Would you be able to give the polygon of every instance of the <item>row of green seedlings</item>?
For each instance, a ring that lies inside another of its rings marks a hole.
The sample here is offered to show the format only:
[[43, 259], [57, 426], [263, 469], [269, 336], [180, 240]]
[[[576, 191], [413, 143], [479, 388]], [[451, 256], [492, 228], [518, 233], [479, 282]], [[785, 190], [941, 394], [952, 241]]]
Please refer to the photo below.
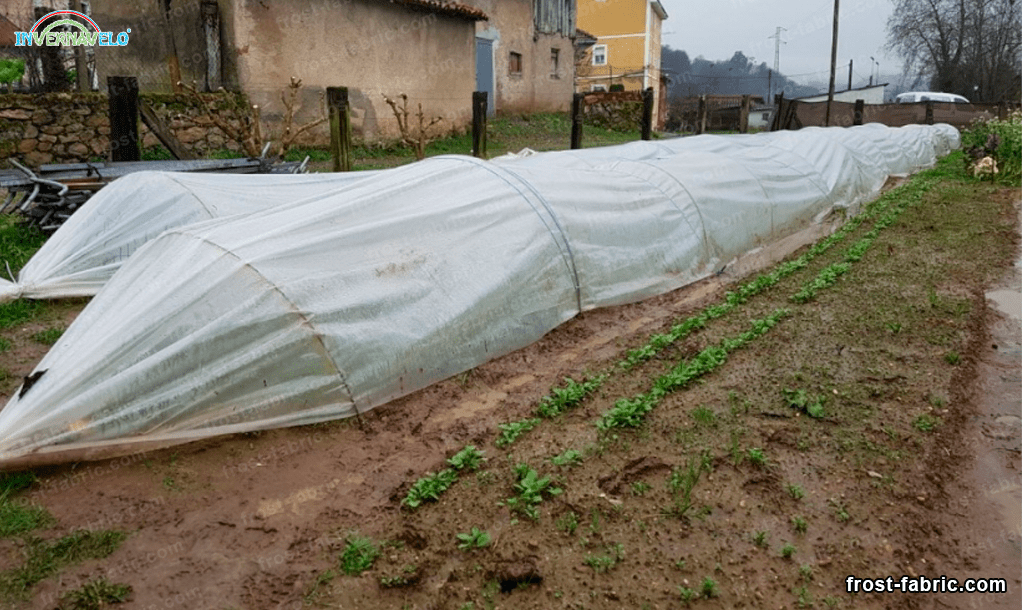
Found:
[[687, 386], [693, 381], [720, 367], [727, 360], [728, 354], [738, 349], [767, 332], [781, 320], [790, 315], [790, 310], [778, 309], [763, 319], [755, 320], [751, 323], [752, 328], [731, 339], [725, 339], [718, 345], [707, 347], [693, 358], [679, 363], [654, 381], [652, 387], [648, 392], [629, 398], [618, 399], [612, 408], [606, 412], [597, 420], [596, 425], [599, 430], [606, 431], [615, 428], [634, 428], [640, 426], [648, 413], [654, 409], [659, 402], [669, 394]]
[[[651, 359], [670, 345], [705, 327], [708, 322], [722, 317], [752, 297], [775, 285], [783, 279], [808, 266], [810, 262], [830, 249], [865, 221], [885, 211], [896, 193], [901, 193], [901, 189], [894, 189], [873, 203], [861, 214], [857, 215], [832, 234], [816, 243], [796, 259], [780, 264], [772, 272], [758, 275], [755, 280], [742, 285], [735, 291], [727, 293], [724, 302], [706, 307], [699, 313], [676, 324], [666, 334], [653, 334], [645, 345], [627, 352], [625, 358], [618, 363], [619, 368], [627, 371]], [[551, 419], [576, 406], [601, 386], [610, 376], [609, 371], [579, 382], [569, 377], [564, 379], [564, 386], [552, 388], [551, 393], [542, 398], [535, 417], [500, 425], [501, 432], [496, 442], [497, 446], [503, 448], [515, 442], [520, 436], [536, 427], [543, 418]], [[824, 272], [825, 277], [836, 273], [833, 278], [827, 278], [830, 286], [843, 271], [832, 269]], [[870, 243], [862, 244], [861, 240], [857, 246], [863, 253]], [[878, 232], [875, 228], [871, 233]]]
[[[599, 429], [638, 427], [650, 411], [669, 393], [687, 386], [692, 381], [717, 368], [725, 362], [728, 354], [768, 331], [782, 318], [790, 314], [789, 310], [779, 309], [766, 318], [752, 322], [753, 328], [734, 339], [725, 339], [720, 345], [707, 347], [694, 358], [680, 363], [656, 380], [649, 391], [631, 398], [622, 398], [615, 402], [614, 407], [603, 415], [597, 423]], [[870, 217], [886, 211], [875, 223], [871, 230], [846, 251], [843, 261], [823, 268], [818, 275], [790, 299], [801, 304], [813, 298], [821, 290], [829, 287], [856, 262], [860, 260], [882, 230], [893, 224], [908, 206], [921, 200], [924, 193], [930, 189], [936, 181], [931, 178], [922, 178], [913, 183], [910, 188], [899, 189], [899, 203], [888, 210], [893, 196], [886, 196], [876, 203], [883, 203], [870, 209]], [[777, 283], [779, 273], [788, 273], [809, 263], [800, 258], [783, 264], [772, 273], [760, 276], [753, 282], [742, 287], [759, 290]], [[823, 417], [822, 401], [797, 394], [788, 403], [815, 418]], [[732, 308], [745, 300], [741, 290], [728, 294], [725, 303], [714, 307]], [[831, 247], [837, 241], [829, 238], [815, 244], [803, 257], [816, 250], [812, 257]], [[862, 214], [829, 237], [842, 236], [862, 223]], [[700, 317], [688, 319], [693, 325], [701, 323]]]
[[[382, 548], [389, 545], [398, 545], [402, 544], [385, 541], [379, 542], [368, 537], [360, 535], [356, 532], [352, 532], [345, 539], [345, 546], [339, 558], [339, 571], [350, 576], [357, 576], [372, 568], [382, 552]], [[460, 550], [470, 551], [483, 548], [493, 542], [490, 533], [473, 526], [470, 531], [456, 534], [457, 545]], [[412, 583], [418, 568], [413, 565], [403, 566], [399, 574], [380, 576], [380, 585], [385, 588], [401, 587]], [[332, 570], [328, 570], [317, 577], [307, 590], [305, 597], [308, 606], [314, 603], [321, 593], [318, 589], [331, 581], [337, 574]]]
[[451, 467], [436, 473], [428, 473], [413, 484], [406, 496], [401, 503], [411, 509], [417, 508], [425, 502], [438, 501], [441, 495], [456, 482], [461, 472], [467, 470], [476, 471], [485, 461], [484, 452], [472, 445], [468, 445], [453, 455], [447, 462]]
[[908, 206], [916, 203], [921, 200], [924, 193], [934, 184], [936, 180], [923, 178], [913, 183], [911, 188], [906, 188], [902, 191], [899, 203], [875, 222], [871, 230], [862, 237], [845, 252], [843, 261], [834, 263], [821, 270], [817, 277], [803, 285], [802, 289], [791, 297], [792, 302], [804, 303], [813, 299], [818, 292], [833, 285], [841, 275], [847, 273], [853, 263], [860, 261], [879, 234], [883, 230], [895, 222], [900, 215]]

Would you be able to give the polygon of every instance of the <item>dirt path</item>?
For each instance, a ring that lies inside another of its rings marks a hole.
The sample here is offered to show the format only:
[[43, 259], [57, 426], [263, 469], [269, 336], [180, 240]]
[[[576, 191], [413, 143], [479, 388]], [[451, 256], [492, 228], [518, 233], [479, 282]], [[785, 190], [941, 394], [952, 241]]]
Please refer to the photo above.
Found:
[[[858, 320], [852, 290], [799, 308], [762, 341], [734, 353], [718, 375], [667, 398], [641, 429], [601, 436], [592, 423], [618, 399], [644, 390], [667, 366], [739, 331], [777, 306], [790, 306], [786, 296], [827, 261], [821, 261], [778, 293], [679, 343], [632, 373], [613, 377], [594, 399], [563, 419], [543, 424], [508, 450], [493, 446], [498, 424], [523, 419], [560, 380], [604, 369], [647, 338], [722, 298], [733, 278], [717, 278], [638, 304], [585, 313], [531, 346], [375, 410], [354, 421], [236, 436], [123, 459], [47, 468], [24, 497], [48, 509], [59, 525], [39, 535], [50, 538], [78, 529], [128, 531], [131, 535], [111, 557], [74, 565], [35, 586], [29, 599], [13, 608], [54, 608], [61, 593], [101, 576], [134, 588], [126, 608], [302, 608], [314, 604], [345, 608], [553, 608], [682, 607], [686, 589], [695, 592], [692, 607], [1019, 608], [1020, 578], [1020, 334], [1018, 320], [986, 308], [987, 268], [956, 268], [957, 251], [925, 278], [951, 273], [947, 281], [934, 280], [928, 307], [926, 285], [903, 287], [905, 330], [894, 330], [894, 318]], [[1009, 596], [848, 595], [844, 576], [933, 575], [935, 570], [949, 577], [1008, 577]], [[849, 278], [878, 291], [863, 312], [892, 290], [887, 269], [910, 269], [920, 258], [911, 244], [932, 232], [955, 230], [908, 211], [903, 231], [872, 247], [874, 274]], [[453, 487], [440, 502], [412, 512], [399, 507], [411, 483], [468, 443], [486, 450], [488, 467]], [[554, 477], [565, 493], [545, 499], [537, 523], [497, 505], [513, 493], [512, 467], [521, 460]], [[359, 577], [337, 575], [337, 558], [352, 530], [389, 543], [374, 568]], [[677, 517], [672, 475], [695, 463], [702, 451], [710, 456], [707, 470], [692, 484], [692, 510]], [[825, 396], [826, 419], [798, 416], [779, 396], [790, 385]], [[1017, 220], [1018, 202], [980, 188], [987, 202], [995, 239]], [[457, 550], [454, 535], [477, 525], [495, 538], [486, 551]], [[20, 561], [17, 541], [0, 540], [0, 571]], [[548, 460], [571, 446], [581, 451], [578, 467], [557, 467]], [[933, 433], [921, 432], [921, 412], [941, 420]], [[1019, 292], [1018, 268], [997, 285]], [[964, 364], [952, 368], [944, 360], [955, 348]], [[766, 465], [756, 466], [753, 449], [766, 453]]]

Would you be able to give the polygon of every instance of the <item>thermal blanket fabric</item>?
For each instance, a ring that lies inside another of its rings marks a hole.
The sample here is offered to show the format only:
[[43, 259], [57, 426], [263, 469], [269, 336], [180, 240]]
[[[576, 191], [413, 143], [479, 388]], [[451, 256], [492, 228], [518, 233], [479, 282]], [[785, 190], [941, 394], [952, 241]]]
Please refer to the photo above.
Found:
[[[228, 433], [312, 423], [354, 415], [529, 344], [581, 311], [640, 300], [703, 279], [737, 256], [805, 228], [830, 209], [875, 195], [891, 166], [914, 169], [931, 163], [954, 139], [942, 128], [924, 127], [905, 131], [871, 128], [817, 130], [771, 137], [745, 136], [702, 150], [680, 141], [637, 145], [638, 153], [618, 156], [548, 153], [496, 164], [462, 156], [436, 157], [346, 185], [342, 190], [257, 212], [170, 228], [140, 247], [87, 306], [0, 413], [0, 465], [108, 455]], [[891, 131], [905, 160], [879, 134]]]
[[[16, 282], [0, 279], [0, 303], [22, 297], [40, 299], [94, 295], [138, 247], [165, 230], [208, 219], [232, 216], [337, 193], [352, 183], [386, 172], [368, 172], [304, 175], [236, 175], [154, 172], [141, 172], [122, 177], [93, 197], [58, 230], [20, 272]], [[500, 157], [496, 162], [526, 166], [595, 168], [622, 160], [647, 160], [667, 157], [679, 152], [721, 153], [741, 147], [774, 147], [793, 152], [809, 161], [832, 189], [838, 189], [835, 204], [853, 206], [876, 191], [889, 174], [902, 175], [933, 164], [937, 158], [958, 147], [958, 132], [951, 126], [888, 128], [879, 124], [849, 129], [810, 128], [752, 135], [706, 135], [651, 142], [636, 142], [610, 147]]]
[[320, 174], [287, 174], [265, 175], [210, 174], [143, 171], [126, 175], [102, 189], [64, 223], [21, 270], [16, 282], [0, 279], [0, 303], [22, 297], [41, 299], [94, 295], [136, 249], [165, 230], [205, 220], [253, 212], [341, 190], [351, 183], [371, 177], [379, 172]]

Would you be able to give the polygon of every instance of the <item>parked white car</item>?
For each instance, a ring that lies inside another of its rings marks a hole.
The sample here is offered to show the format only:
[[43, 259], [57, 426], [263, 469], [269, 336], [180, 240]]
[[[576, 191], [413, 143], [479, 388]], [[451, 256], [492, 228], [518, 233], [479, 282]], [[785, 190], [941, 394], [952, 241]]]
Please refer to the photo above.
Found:
[[967, 104], [971, 102], [966, 98], [962, 96], [954, 94], [937, 92], [907, 92], [898, 95], [895, 99], [895, 103], [911, 103], [931, 101]]

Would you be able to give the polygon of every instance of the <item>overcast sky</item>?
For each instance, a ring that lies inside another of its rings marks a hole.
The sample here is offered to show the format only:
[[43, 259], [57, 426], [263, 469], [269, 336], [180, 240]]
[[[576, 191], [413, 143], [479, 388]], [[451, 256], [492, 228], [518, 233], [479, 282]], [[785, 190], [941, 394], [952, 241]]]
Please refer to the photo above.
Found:
[[[774, 61], [774, 36], [777, 26], [783, 27], [779, 71], [799, 82], [827, 81], [829, 73], [834, 0], [722, 0], [718, 2], [694, 2], [690, 0], [660, 0], [669, 16], [663, 25], [662, 43], [673, 48], [686, 51], [691, 59], [702, 56], [709, 60], [727, 60], [738, 50], [772, 68]], [[853, 86], [865, 85], [869, 78], [872, 64], [870, 56], [875, 58], [886, 81], [901, 75], [901, 62], [896, 58], [887, 56], [883, 50], [886, 40], [886, 22], [893, 8], [890, 0], [844, 0], [840, 9], [836, 82], [841, 90], [847, 85], [849, 60], [853, 60]]]

